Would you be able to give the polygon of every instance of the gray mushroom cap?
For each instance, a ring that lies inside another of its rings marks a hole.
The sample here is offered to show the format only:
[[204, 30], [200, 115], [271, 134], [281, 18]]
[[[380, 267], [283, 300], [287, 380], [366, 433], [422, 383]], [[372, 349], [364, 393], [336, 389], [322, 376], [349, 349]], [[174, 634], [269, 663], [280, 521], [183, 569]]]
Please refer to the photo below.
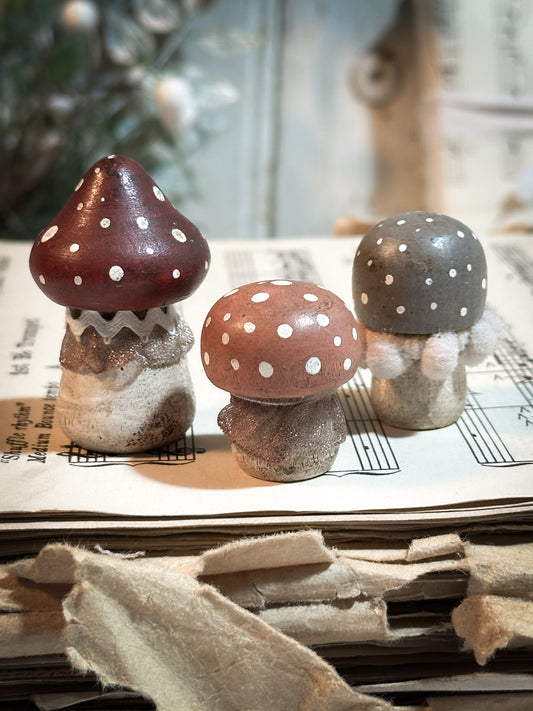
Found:
[[448, 331], [457, 331], [472, 327], [481, 317], [485, 307], [487, 283], [487, 267], [483, 249], [477, 237], [465, 224], [451, 217], [433, 212], [413, 211], [396, 215], [378, 223], [365, 234], [358, 248], [353, 265], [353, 295], [355, 312], [359, 321], [372, 330], [393, 333], [422, 335]]

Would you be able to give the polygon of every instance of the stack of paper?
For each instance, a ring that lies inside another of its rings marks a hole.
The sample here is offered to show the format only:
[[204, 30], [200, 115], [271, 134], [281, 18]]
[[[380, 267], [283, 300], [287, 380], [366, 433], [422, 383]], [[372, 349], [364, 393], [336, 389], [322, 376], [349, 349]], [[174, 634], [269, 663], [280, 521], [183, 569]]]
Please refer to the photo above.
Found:
[[[5, 567], [0, 575], [0, 690], [41, 699], [46, 692], [49, 704], [68, 688], [78, 701], [95, 694], [95, 676], [105, 683], [135, 690], [154, 701], [164, 711], [179, 699], [187, 708], [209, 708], [215, 698], [218, 708], [298, 708], [299, 699], [316, 698], [306, 709], [347, 708], [386, 711], [413, 705], [448, 692], [499, 692], [533, 701], [531, 664], [533, 651], [533, 543], [500, 547], [469, 544], [454, 533], [414, 540], [401, 550], [331, 549], [316, 530], [240, 540], [197, 556], [154, 558], [90, 552], [58, 543], [45, 547], [36, 559], [26, 559]], [[78, 673], [70, 672], [64, 654]]]
[[[2, 315], [2, 399], [0, 403], [0, 558], [7, 563], [39, 552], [47, 543], [58, 542], [121, 553], [145, 553], [148, 558], [196, 556], [217, 545], [252, 535], [310, 529], [319, 530], [345, 566], [373, 564], [416, 570], [406, 556], [411, 540], [457, 533], [472, 546], [525, 544], [533, 539], [533, 337], [531, 331], [533, 268], [533, 241], [524, 236], [488, 237], [483, 240], [489, 268], [489, 304], [505, 322], [505, 337], [494, 357], [468, 372], [469, 396], [464, 414], [456, 424], [436, 431], [409, 432], [386, 427], [375, 416], [369, 396], [369, 374], [363, 370], [339, 392], [350, 432], [331, 471], [315, 480], [280, 485], [253, 479], [236, 467], [228, 444], [216, 425], [216, 415], [230, 397], [212, 386], [203, 373], [198, 344], [188, 356], [198, 402], [194, 426], [181, 441], [166, 449], [130, 457], [97, 455], [74, 446], [53, 422], [60, 373], [58, 358], [64, 325], [63, 309], [49, 302], [33, 283], [27, 268], [29, 245], [0, 242], [0, 307]], [[510, 630], [511, 637], [526, 636], [526, 645], [497, 652], [489, 667], [481, 667], [471, 652], [462, 652], [462, 639], [450, 617], [468, 591], [471, 557], [460, 548], [419, 558], [430, 566], [424, 573], [373, 596], [365, 589], [365, 610], [380, 629], [361, 640], [344, 621], [332, 636], [322, 628], [323, 615], [312, 616], [314, 600], [283, 599], [251, 613], [316, 650], [353, 686], [373, 694], [397, 694], [405, 700], [455, 691], [531, 691], [531, 647], [524, 629]], [[351, 267], [357, 239], [280, 239], [261, 242], [211, 242], [212, 268], [203, 286], [181, 308], [198, 339], [203, 319], [213, 302], [234, 286], [259, 279], [294, 278], [319, 283], [351, 302]], [[33, 692], [48, 684], [57, 672], [58, 687], [83, 686], [89, 679], [66, 674], [62, 647], [52, 647], [28, 659], [24, 650], [7, 655], [1, 665], [0, 699], [13, 677], [34, 681]], [[325, 601], [345, 621], [358, 598], [352, 592], [345, 597], [336, 593]], [[29, 611], [4, 613], [16, 626]], [[63, 625], [63, 611], [57, 606], [58, 624]], [[217, 587], [231, 599], [219, 577]], [[265, 568], [259, 556], [252, 566]], [[511, 591], [497, 597], [520, 597]]]

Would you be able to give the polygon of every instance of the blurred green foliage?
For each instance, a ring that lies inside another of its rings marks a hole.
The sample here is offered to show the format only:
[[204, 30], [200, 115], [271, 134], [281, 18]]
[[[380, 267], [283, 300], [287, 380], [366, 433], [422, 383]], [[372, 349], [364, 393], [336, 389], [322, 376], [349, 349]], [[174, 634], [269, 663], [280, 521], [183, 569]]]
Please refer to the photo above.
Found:
[[[2, 64], [0, 75], [0, 236], [32, 238], [61, 208], [77, 182], [95, 160], [111, 152], [132, 156], [150, 172], [164, 166], [172, 188], [164, 187], [173, 203], [196, 194], [195, 179], [187, 161], [194, 151], [221, 128], [212, 110], [236, 99], [236, 93], [227, 83], [212, 84], [199, 69], [189, 65], [184, 54], [184, 42], [190, 42], [195, 19], [211, 3], [205, 0], [43, 0], [0, 0], [0, 53]], [[208, 41], [202, 50], [210, 51]]]

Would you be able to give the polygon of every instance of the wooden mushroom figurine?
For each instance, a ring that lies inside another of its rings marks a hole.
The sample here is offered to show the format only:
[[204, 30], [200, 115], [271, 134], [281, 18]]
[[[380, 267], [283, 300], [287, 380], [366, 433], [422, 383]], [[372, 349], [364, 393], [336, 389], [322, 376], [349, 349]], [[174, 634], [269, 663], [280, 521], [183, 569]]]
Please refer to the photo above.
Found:
[[487, 286], [487, 270], [484, 252], [476, 235], [463, 223], [446, 215], [423, 211], [414, 211], [396, 215], [376, 224], [364, 235], [353, 263], [353, 298], [363, 344], [362, 364], [372, 371], [371, 398], [378, 418], [397, 427], [418, 430], [438, 428], [453, 423], [462, 413], [466, 398], [466, 366], [478, 363], [494, 351], [501, 332], [501, 325], [497, 315], [485, 309]]
[[344, 302], [332, 292], [312, 284], [300, 281], [272, 280], [243, 285], [222, 296], [209, 311], [202, 330], [201, 351], [205, 372], [214, 385], [231, 393], [230, 403], [219, 412], [218, 424], [231, 442], [234, 455], [241, 468], [255, 477], [273, 481], [293, 481], [312, 478], [329, 470], [347, 433], [344, 414], [336, 391], [354, 375], [359, 361], [360, 348], [354, 316]]
[[56, 411], [62, 429], [77, 444], [91, 450], [113, 453], [135, 452], [162, 446], [183, 435], [193, 421], [195, 402], [186, 356], [194, 341], [191, 330], [172, 305], [193, 293], [203, 280], [209, 267], [210, 253], [207, 243], [195, 225], [176, 210], [151, 178], [138, 163], [128, 157], [111, 155], [100, 160], [90, 168], [60, 212], [38, 236], [31, 251], [30, 268], [36, 283], [49, 298], [66, 307], [66, 331], [59, 357], [63, 367]]

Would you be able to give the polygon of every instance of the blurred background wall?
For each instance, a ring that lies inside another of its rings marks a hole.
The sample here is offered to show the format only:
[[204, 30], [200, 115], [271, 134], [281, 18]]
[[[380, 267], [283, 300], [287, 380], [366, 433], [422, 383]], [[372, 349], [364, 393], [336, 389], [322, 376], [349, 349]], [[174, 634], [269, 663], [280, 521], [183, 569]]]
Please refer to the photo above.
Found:
[[0, 5], [0, 39], [2, 66], [0, 77], [0, 236], [31, 238], [56, 214], [83, 173], [103, 154], [123, 152], [140, 161], [179, 208], [201, 227], [209, 239], [320, 235], [362, 229], [381, 216], [409, 209], [432, 209], [450, 213], [477, 229], [531, 229], [533, 196], [533, 1], [524, 0], [116, 0], [5, 0]]

